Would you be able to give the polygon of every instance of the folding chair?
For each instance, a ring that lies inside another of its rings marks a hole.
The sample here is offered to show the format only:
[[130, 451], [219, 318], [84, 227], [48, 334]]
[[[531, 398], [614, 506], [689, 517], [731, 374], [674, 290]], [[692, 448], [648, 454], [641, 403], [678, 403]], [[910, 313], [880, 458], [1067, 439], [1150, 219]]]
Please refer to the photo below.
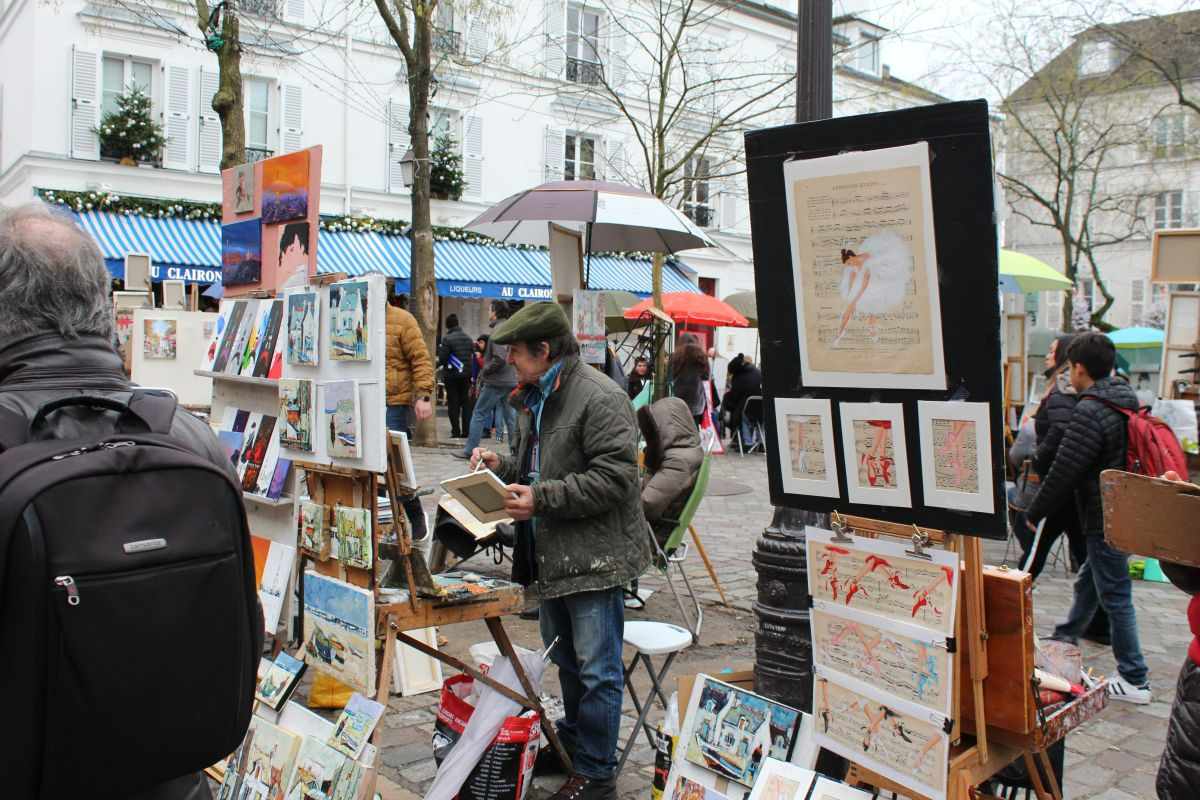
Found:
[[[760, 394], [746, 397], [741, 413], [742, 420], [751, 419], [751, 424], [756, 436], [756, 440], [749, 449], [744, 449], [741, 432], [741, 425], [735, 433], [739, 448], [739, 453], [743, 456], [748, 453], [752, 453], [760, 449], [765, 455], [765, 430], [762, 423], [763, 409], [763, 398]], [[751, 417], [750, 412], [753, 406], [755, 412]]]
[[[688, 532], [709, 483], [712, 455], [705, 455], [693, 489], [666, 543], [660, 546], [653, 534], [648, 532], [655, 551], [654, 565], [665, 578], [679, 608], [684, 625], [694, 638], [698, 642], [703, 619], [702, 608], [683, 566], [689, 551], [688, 543], [684, 541], [684, 535]], [[678, 572], [695, 609], [695, 624], [690, 621], [672, 575], [672, 567]]]

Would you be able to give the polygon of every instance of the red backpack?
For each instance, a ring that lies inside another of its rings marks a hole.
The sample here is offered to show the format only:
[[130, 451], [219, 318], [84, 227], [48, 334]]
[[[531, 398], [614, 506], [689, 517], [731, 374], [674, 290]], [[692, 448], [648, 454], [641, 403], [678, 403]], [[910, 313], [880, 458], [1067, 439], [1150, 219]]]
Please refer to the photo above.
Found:
[[1111, 403], [1106, 403], [1113, 409], [1126, 416], [1127, 422], [1127, 444], [1126, 471], [1152, 477], [1160, 477], [1169, 470], [1174, 470], [1184, 482], [1189, 480], [1186, 457], [1174, 432], [1164, 420], [1150, 415], [1150, 408], [1143, 407], [1133, 411]]

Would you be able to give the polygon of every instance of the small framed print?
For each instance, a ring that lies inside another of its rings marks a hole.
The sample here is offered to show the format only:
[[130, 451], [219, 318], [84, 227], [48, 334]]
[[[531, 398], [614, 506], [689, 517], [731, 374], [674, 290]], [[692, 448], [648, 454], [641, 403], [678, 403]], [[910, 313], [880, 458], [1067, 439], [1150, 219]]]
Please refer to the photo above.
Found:
[[918, 401], [918, 412], [924, 503], [929, 506], [991, 514], [995, 512], [990, 439], [989, 404], [980, 402], [950, 402]]
[[840, 490], [834, 443], [834, 430], [831, 402], [827, 399], [795, 398], [775, 398], [774, 405], [784, 492], [791, 494], [811, 495], [835, 498], [840, 497]]
[[839, 407], [841, 422], [848, 494], [848, 499], [853, 503], [911, 508], [911, 497], [902, 404], [896, 403], [841, 403]]

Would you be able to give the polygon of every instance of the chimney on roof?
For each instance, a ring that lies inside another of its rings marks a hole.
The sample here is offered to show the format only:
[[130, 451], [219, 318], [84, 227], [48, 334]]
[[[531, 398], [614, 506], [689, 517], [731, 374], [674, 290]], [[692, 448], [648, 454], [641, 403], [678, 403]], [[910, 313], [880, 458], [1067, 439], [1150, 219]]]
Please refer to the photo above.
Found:
[[881, 77], [883, 81], [888, 81], [891, 77], [890, 66], [884, 63], [881, 68]]

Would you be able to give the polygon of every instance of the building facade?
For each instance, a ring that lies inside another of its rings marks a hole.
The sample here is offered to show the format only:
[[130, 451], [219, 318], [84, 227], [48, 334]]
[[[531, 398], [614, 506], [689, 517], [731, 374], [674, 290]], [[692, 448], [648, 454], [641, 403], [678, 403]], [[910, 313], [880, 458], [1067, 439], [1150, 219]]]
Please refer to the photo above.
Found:
[[[1039, 153], [1058, 127], [1061, 140], [1089, 147], [1101, 133], [1108, 137], [1099, 157], [1077, 158], [1077, 199], [1073, 205], [1064, 204], [1081, 222], [1090, 196], [1097, 209], [1089, 217], [1089, 233], [1096, 241], [1113, 241], [1095, 250], [1097, 268], [1114, 301], [1104, 320], [1115, 326], [1162, 326], [1167, 286], [1151, 284], [1151, 236], [1155, 229], [1200, 227], [1200, 116], [1179, 104], [1178, 91], [1138, 54], [1141, 49], [1166, 63], [1177, 62], [1184, 78], [1179, 90], [1200, 99], [1200, 52], [1195, 43], [1200, 34], [1200, 11], [1088, 29], [1006, 101], [1012, 110], [1006, 121], [1006, 164], [1009, 175], [1037, 191], [1053, 194], [1057, 164], [1069, 162]], [[1036, 257], [1063, 271], [1063, 245], [1047, 211], [1029, 200], [1028, 191], [1015, 191], [1010, 187], [1006, 197], [1012, 209], [1005, 223], [1004, 246]], [[1047, 292], [1026, 298], [1026, 308], [1039, 328], [1071, 329], [1072, 321], [1063, 319], [1061, 293]], [[1105, 301], [1086, 260], [1080, 264], [1075, 293], [1075, 303], [1097, 309]], [[1065, 126], [1052, 117], [1068, 117], [1077, 109], [1077, 121]], [[1042, 95], [1055, 86], [1057, 99], [1047, 102]], [[1180, 47], [1177, 40], [1188, 40], [1192, 43]], [[1023, 127], [1038, 131], [1032, 138]]]
[[[205, 49], [192, 4], [175, 0], [66, 0], [56, 5], [27, 0], [0, 0], [0, 204], [24, 202], [38, 189], [115, 192], [123, 195], [219, 202], [220, 123], [210, 104], [217, 87], [217, 57]], [[459, 200], [434, 200], [434, 225], [459, 226], [507, 195], [548, 180], [598, 178], [645, 185], [646, 173], [634, 131], [613, 104], [586, 90], [601, 77], [633, 106], [640, 102], [635, 87], [644, 42], [630, 40], [622, 15], [639, 13], [620, 4], [548, 0], [533, 5], [441, 1], [434, 40], [437, 83], [431, 129], [450, 135], [461, 149], [466, 189]], [[247, 158], [251, 160], [316, 144], [324, 145], [321, 213], [407, 220], [410, 209], [399, 161], [410, 145], [405, 64], [372, 5], [305, 0], [244, 0], [240, 3]], [[754, 288], [744, 176], [729, 168], [719, 177], [698, 159], [671, 199], [711, 232], [722, 248], [683, 255], [701, 289], [720, 297]], [[882, 59], [888, 32], [866, 20], [848, 15], [835, 21], [835, 114], [844, 115], [937, 102], [943, 98], [892, 76]], [[692, 31], [683, 47], [710, 54], [713, 73], [756, 52], [782, 76], [795, 72], [795, 16], [785, 3], [736, 2]], [[135, 167], [121, 166], [103, 152], [96, 131], [102, 116], [131, 85], [143, 89], [168, 139], [158, 160]], [[763, 101], [770, 108], [753, 123], [755, 127], [791, 121], [791, 85]], [[723, 330], [714, 344], [722, 351], [752, 350], [754, 333]], [[714, 144], [735, 162], [741, 150], [740, 131], [728, 130]], [[480, 300], [446, 305], [473, 320], [484, 314]], [[722, 108], [684, 109], [700, 126]]]

